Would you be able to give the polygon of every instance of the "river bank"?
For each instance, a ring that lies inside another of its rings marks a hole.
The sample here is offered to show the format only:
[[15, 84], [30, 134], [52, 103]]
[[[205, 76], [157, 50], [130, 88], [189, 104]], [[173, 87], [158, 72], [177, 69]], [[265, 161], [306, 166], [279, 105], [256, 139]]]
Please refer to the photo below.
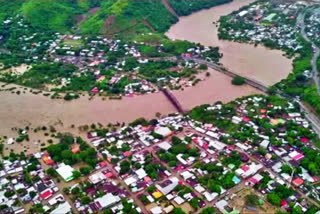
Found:
[[171, 39], [187, 40], [193, 42], [200, 43], [207, 46], [218, 46], [223, 55], [221, 62], [225, 67], [234, 72], [249, 78], [254, 79], [269, 86], [274, 84], [287, 77], [292, 69], [292, 61], [289, 59], [283, 56], [283, 52], [278, 50], [271, 50], [261, 46], [254, 47], [253, 45], [233, 42], [229, 41], [219, 40], [218, 35], [218, 27], [215, 23], [219, 20], [220, 16], [227, 15], [236, 10], [255, 1], [256, 0], [236, 0], [231, 3], [211, 8], [211, 9], [200, 11], [185, 17], [181, 17], [178, 23], [172, 26], [166, 34]]
[[[156, 113], [160, 113], [163, 115], [177, 111], [162, 93], [155, 93], [142, 96], [125, 97], [121, 100], [102, 100], [102, 98], [97, 96], [93, 99], [89, 101], [89, 96], [85, 95], [76, 100], [70, 102], [62, 100], [54, 100], [40, 94], [24, 93], [18, 94], [7, 91], [0, 91], [1, 104], [0, 109], [0, 135], [4, 135], [10, 137], [16, 137], [17, 133], [11, 130], [12, 127], [23, 128], [26, 126], [36, 127], [43, 126], [55, 126], [58, 131], [68, 130], [72, 124], [76, 127], [87, 124], [98, 123], [105, 125], [109, 123], [125, 122], [128, 123], [140, 117], [144, 117], [148, 119], [154, 118]], [[231, 84], [231, 78], [221, 73], [214, 70], [208, 70], [210, 74], [209, 78], [203, 73], [201, 77], [205, 80], [200, 82], [195, 86], [178, 91], [173, 91], [174, 94], [185, 109], [189, 110], [198, 105], [218, 102], [216, 101], [228, 102], [238, 97], [260, 93], [261, 92], [247, 85], [241, 86], [235, 86]], [[205, 37], [211, 38], [211, 30], [207, 32], [203, 29], [203, 33], [198, 35], [201, 39]], [[31, 141], [43, 142], [45, 139], [42, 135], [31, 137]], [[230, 7], [229, 10], [242, 6], [236, 0]], [[210, 9], [211, 13], [215, 9], [222, 14], [221, 7], [224, 8], [229, 4]], [[229, 61], [228, 56], [234, 61], [233, 55], [229, 56], [225, 52], [223, 61]], [[269, 54], [265, 49], [261, 49], [262, 53]], [[183, 24], [183, 21], [189, 17], [184, 17], [180, 19]], [[212, 19], [204, 19], [204, 22], [208, 20], [211, 24]], [[246, 58], [245, 54], [237, 58]], [[208, 10], [199, 12], [207, 14]], [[195, 29], [199, 25], [194, 22]], [[240, 54], [235, 48], [233, 52]], [[8, 87], [24, 87], [8, 85]], [[245, 0], [243, 4], [249, 3], [249, 1]], [[9, 149], [17, 149], [13, 147]], [[228, 11], [223, 12], [228, 14]]]

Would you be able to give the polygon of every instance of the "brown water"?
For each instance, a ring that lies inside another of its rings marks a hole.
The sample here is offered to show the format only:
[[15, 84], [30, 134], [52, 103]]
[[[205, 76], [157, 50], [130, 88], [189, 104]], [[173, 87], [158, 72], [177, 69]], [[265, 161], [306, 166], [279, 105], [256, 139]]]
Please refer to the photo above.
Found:
[[[177, 111], [162, 93], [157, 93], [118, 100], [103, 100], [97, 97], [89, 101], [88, 96], [69, 102], [61, 100], [53, 100], [42, 95], [35, 95], [28, 92], [20, 95], [14, 94], [3, 90], [0, 94], [0, 135], [5, 135], [9, 137], [16, 137], [16, 133], [11, 130], [12, 126], [22, 128], [28, 125], [33, 127], [54, 125], [59, 130], [65, 131], [73, 124], [76, 126], [95, 123], [100, 123], [104, 125], [109, 123], [124, 122], [129, 122], [139, 117], [144, 117], [148, 119], [154, 118], [156, 113], [159, 112], [163, 115]], [[194, 14], [189, 17], [182, 18], [180, 22], [171, 29], [168, 34], [172, 37], [176, 31], [176, 38], [180, 38], [179, 36], [186, 34], [182, 39], [187, 39], [200, 41], [206, 45], [213, 44], [216, 40], [221, 46], [223, 43], [224, 63], [228, 62], [227, 67], [234, 63], [236, 71], [240, 66], [247, 66], [250, 68], [254, 68], [259, 71], [257, 77], [264, 78], [262, 70], [269, 70], [270, 64], [264, 62], [260, 65], [256, 62], [248, 60], [256, 66], [252, 67], [248, 62], [247, 57], [254, 59], [254, 53], [259, 55], [257, 57], [258, 62], [263, 61], [261, 57], [268, 59], [279, 57], [275, 63], [275, 67], [284, 66], [289, 66], [290, 61], [282, 57], [280, 52], [272, 51], [268, 51], [263, 48], [254, 48], [250, 46], [221, 42], [216, 39], [215, 33], [216, 29], [211, 25], [212, 19], [236, 9], [250, 1], [247, 0], [242, 3], [237, 2], [231, 4], [222, 6]], [[230, 84], [231, 78], [213, 70], [210, 70], [211, 76], [198, 84], [194, 87], [187, 88], [182, 91], [173, 91], [185, 109], [190, 109], [197, 105], [211, 103], [218, 101], [228, 102], [238, 97], [259, 93], [260, 92], [249, 86], [234, 86]], [[38, 140], [44, 141], [44, 138], [35, 137], [31, 142]], [[37, 147], [40, 145], [34, 145], [30, 143], [29, 147]], [[250, 54], [243, 52], [247, 48]], [[239, 59], [243, 59], [243, 63], [239, 63]], [[15, 145], [9, 149], [17, 149]], [[193, 23], [192, 26], [185, 23]], [[186, 29], [182, 29], [184, 25]], [[237, 49], [241, 46], [241, 50]], [[205, 78], [203, 74], [201, 78]]]
[[[84, 96], [72, 101], [56, 100], [51, 99], [40, 94], [35, 95], [28, 92], [24, 94], [17, 95], [7, 91], [2, 91], [0, 94], [1, 103], [0, 104], [0, 135], [5, 135], [12, 134], [11, 128], [14, 127], [22, 128], [28, 125], [33, 127], [55, 125], [63, 123], [63, 127], [70, 127], [73, 123], [77, 126], [86, 124], [99, 123], [106, 125], [109, 123], [124, 122], [130, 122], [139, 117], [144, 117], [149, 119], [154, 118], [156, 113], [159, 112], [163, 115], [177, 111], [173, 106], [161, 92], [140, 96], [136, 96], [131, 98], [125, 97], [121, 100], [103, 100], [99, 96], [89, 101], [88, 96]], [[183, 91], [173, 91], [185, 109], [190, 109], [197, 105], [208, 103], [213, 103], [220, 100], [225, 102], [233, 100], [237, 97], [242, 96], [259, 93], [260, 92], [249, 86], [234, 86], [230, 84], [231, 78], [213, 70], [210, 70], [212, 76], [192, 87], [187, 88]]]
[[219, 40], [217, 34], [218, 29], [216, 25], [211, 22], [218, 21], [221, 16], [229, 14], [233, 11], [237, 10], [243, 6], [253, 2], [256, 0], [235, 0], [231, 3], [198, 12], [186, 17], [182, 17], [178, 23], [172, 26], [166, 34], [169, 38], [174, 39], [186, 40], [199, 43], [208, 46], [219, 46], [223, 56], [221, 62], [232, 71], [245, 76], [259, 81], [267, 85], [272, 85], [287, 77], [287, 75], [291, 72], [292, 64], [291, 60], [281, 55], [284, 53], [277, 50], [269, 50], [261, 46], [255, 47], [252, 45]]

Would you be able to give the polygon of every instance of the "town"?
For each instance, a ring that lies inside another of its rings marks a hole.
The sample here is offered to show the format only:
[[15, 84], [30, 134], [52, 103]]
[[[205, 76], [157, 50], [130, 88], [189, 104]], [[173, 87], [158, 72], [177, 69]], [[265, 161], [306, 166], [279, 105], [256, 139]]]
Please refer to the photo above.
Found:
[[[213, 62], [218, 62], [221, 57], [218, 48], [206, 47], [185, 41], [172, 41], [160, 35], [149, 33], [132, 41], [122, 41], [116, 38], [112, 39], [100, 36], [85, 37], [80, 35], [67, 35], [58, 33], [42, 32], [34, 28], [22, 17], [18, 16], [5, 20], [1, 25], [5, 30], [0, 40], [4, 42], [4, 50], [11, 50], [2, 54], [2, 69], [0, 80], [4, 82], [16, 84], [55, 93], [51, 96], [57, 99], [59, 91], [67, 94], [63, 97], [67, 100], [78, 98], [78, 93], [87, 92], [92, 95], [97, 94], [107, 96], [119, 95], [130, 96], [155, 92], [162, 87], [167, 87], [174, 91], [195, 85], [202, 80], [198, 74], [206, 71], [208, 67], [193, 62], [190, 57], [198, 57]], [[10, 34], [11, 30], [19, 33]], [[60, 72], [55, 73], [56, 69]]]
[[[92, 125], [87, 132], [86, 140], [67, 134], [57, 134], [54, 143], [34, 154], [17, 154], [4, 150], [9, 155], [4, 157], [1, 169], [1, 211], [8, 213], [21, 213], [26, 211], [54, 213], [69, 213], [73, 211], [81, 213], [97, 213], [103, 211], [107, 213], [210, 213], [214, 210], [220, 213], [242, 213], [248, 211], [261, 209], [273, 213], [277, 210], [287, 211], [292, 210], [297, 213], [316, 213], [320, 194], [318, 162], [319, 154], [319, 139], [295, 103], [277, 97], [251, 96], [238, 99], [228, 104], [217, 103], [212, 105], [205, 105], [194, 108], [188, 115], [173, 114], [149, 121], [141, 118], [114, 131]], [[8, 139], [3, 145], [17, 143], [17, 139]], [[27, 136], [29, 131], [24, 129], [22, 134]]]
[[320, 214], [320, 82], [319, 78], [320, 54], [320, 23], [319, 0], [226, 0], [204, 1], [94, 1], [84, 0], [46, 2], [31, 0], [0, 3], [0, 178], [0, 214], [39, 213], [52, 214], [90, 213], [105, 214], [238, 214], [243, 213]]

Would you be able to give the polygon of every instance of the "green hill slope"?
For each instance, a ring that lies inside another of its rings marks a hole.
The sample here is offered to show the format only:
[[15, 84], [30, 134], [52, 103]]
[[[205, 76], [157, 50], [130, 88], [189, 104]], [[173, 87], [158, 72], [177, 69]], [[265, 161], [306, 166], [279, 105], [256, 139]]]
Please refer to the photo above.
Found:
[[16, 0], [6, 1], [0, 0], [0, 22], [8, 17], [20, 13], [35, 27], [45, 30], [56, 31], [64, 33], [75, 31], [85, 34], [102, 34], [111, 35], [124, 32], [128, 35], [151, 31], [164, 32], [174, 23], [179, 19], [171, 12], [175, 10], [178, 15], [187, 15], [195, 11], [231, 1], [233, 0], [202, 0], [198, 1], [180, 0], [167, 0], [163, 1], [159, 0], [145, 0], [141, 1], [125, 0], [68, 0], [64, 1], [50, 0]]

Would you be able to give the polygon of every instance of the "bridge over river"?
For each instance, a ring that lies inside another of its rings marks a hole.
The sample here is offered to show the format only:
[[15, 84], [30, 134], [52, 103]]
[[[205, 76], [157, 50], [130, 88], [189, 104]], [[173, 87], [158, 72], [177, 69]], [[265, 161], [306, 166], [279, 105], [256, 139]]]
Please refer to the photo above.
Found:
[[[208, 61], [192, 57], [193, 58], [188, 58], [200, 64], [206, 64], [208, 67], [231, 77], [239, 76], [245, 79], [246, 83], [252, 87], [257, 89], [264, 93], [267, 93], [268, 87], [268, 86], [258, 81], [242, 76], [239, 75], [227, 69], [222, 66], [215, 63], [209, 62]], [[294, 100], [300, 105], [301, 110], [305, 112], [305, 114], [306, 118], [310, 121], [314, 129], [319, 136], [320, 136], [320, 120], [316, 113], [311, 107], [304, 103], [298, 100]], [[183, 113], [187, 111], [188, 110], [183, 108], [183, 107], [177, 98], [169, 90], [165, 88], [161, 88], [160, 91], [162, 91], [164, 94], [172, 104], [179, 113]], [[279, 94], [278, 95], [282, 97], [286, 97], [285, 95]]]

